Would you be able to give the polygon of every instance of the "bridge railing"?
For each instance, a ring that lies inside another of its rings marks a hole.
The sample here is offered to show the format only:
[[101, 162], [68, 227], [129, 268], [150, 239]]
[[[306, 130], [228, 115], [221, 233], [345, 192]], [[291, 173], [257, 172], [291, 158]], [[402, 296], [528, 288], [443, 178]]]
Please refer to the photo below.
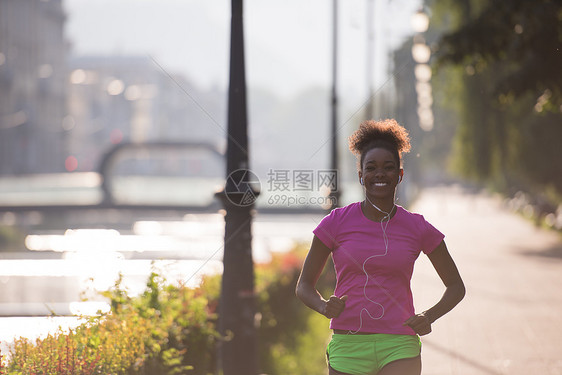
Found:
[[[189, 177], [178, 178], [174, 177], [160, 178], [165, 181], [159, 185], [161, 199], [147, 199], [141, 192], [148, 193], [156, 184], [148, 182], [159, 178], [149, 174], [135, 177], [124, 177], [114, 173], [119, 159], [128, 153], [179, 152], [203, 151], [222, 164], [225, 156], [214, 144], [199, 142], [163, 142], [140, 143], [125, 142], [114, 146], [103, 155], [97, 172], [81, 172], [0, 177], [0, 212], [81, 210], [88, 209], [124, 209], [157, 210], [176, 209], [194, 212], [216, 212], [220, 207], [220, 203], [214, 197], [213, 184], [223, 183], [225, 178], [204, 179], [208, 181], [204, 188], [209, 192], [205, 198], [186, 200], [177, 191], [182, 188], [181, 184], [185, 183], [185, 196], [193, 186]], [[118, 183], [128, 180], [128, 185], [136, 185], [136, 200], [127, 196], [127, 192], [119, 191]], [[175, 180], [176, 195], [171, 197], [170, 191], [165, 185]]]
[[[95, 209], [140, 210], [177, 210], [198, 213], [216, 212], [223, 208], [220, 200], [215, 198], [215, 193], [224, 187], [225, 179], [223, 175], [225, 155], [216, 145], [202, 142], [162, 142], [140, 143], [125, 142], [114, 146], [103, 155], [97, 172], [80, 172], [0, 177], [0, 212], [24, 212], [35, 211], [48, 212]], [[204, 155], [207, 159], [198, 158], [206, 162], [213, 161], [213, 171], [205, 177], [201, 177], [195, 173], [187, 174], [180, 171], [169, 170], [167, 175], [150, 174], [150, 170], [138, 173], [125, 169], [121, 162], [125, 160], [132, 161], [141, 169], [147, 169], [146, 154], [171, 153], [171, 159], [176, 159], [185, 152], [190, 153], [197, 152]], [[260, 213], [293, 214], [322, 213], [326, 210], [320, 207], [268, 205], [258, 203], [255, 208]], [[141, 159], [125, 158], [126, 154], [141, 155]]]

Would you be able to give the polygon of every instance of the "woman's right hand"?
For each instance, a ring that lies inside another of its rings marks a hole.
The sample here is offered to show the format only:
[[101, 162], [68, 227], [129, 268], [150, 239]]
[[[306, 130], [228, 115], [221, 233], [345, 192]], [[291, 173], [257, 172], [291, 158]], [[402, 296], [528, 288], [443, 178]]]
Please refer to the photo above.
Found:
[[345, 295], [340, 298], [336, 296], [332, 296], [326, 302], [323, 314], [328, 318], [337, 318], [342, 313], [345, 308], [345, 303], [348, 297], [349, 296]]

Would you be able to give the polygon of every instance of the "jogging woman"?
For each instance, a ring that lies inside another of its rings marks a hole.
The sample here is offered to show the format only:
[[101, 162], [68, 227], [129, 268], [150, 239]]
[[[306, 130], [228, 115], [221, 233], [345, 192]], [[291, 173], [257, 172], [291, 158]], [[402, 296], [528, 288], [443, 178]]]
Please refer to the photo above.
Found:
[[[432, 324], [461, 301], [465, 293], [464, 284], [444, 242], [444, 235], [418, 214], [410, 212], [395, 203], [395, 189], [405, 176], [401, 161], [402, 154], [411, 150], [407, 131], [394, 120], [363, 122], [349, 140], [349, 148], [358, 158], [358, 181], [364, 187], [365, 199], [334, 210], [321, 221], [314, 231], [312, 244], [303, 266], [296, 290], [297, 296], [309, 307], [331, 319], [332, 338], [326, 351], [330, 375], [344, 374], [355, 375], [419, 375], [421, 371], [421, 336], [430, 333]], [[432, 308], [415, 314], [410, 284], [414, 263], [422, 251], [427, 255], [445, 286], [443, 297]], [[330, 254], [334, 263], [337, 280], [334, 294], [326, 301], [315, 287]]]

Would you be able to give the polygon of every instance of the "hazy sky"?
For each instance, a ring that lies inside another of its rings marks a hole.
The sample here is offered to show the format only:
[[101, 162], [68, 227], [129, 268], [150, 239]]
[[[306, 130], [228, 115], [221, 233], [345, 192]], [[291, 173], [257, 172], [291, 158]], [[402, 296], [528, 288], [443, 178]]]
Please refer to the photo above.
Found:
[[[202, 88], [213, 86], [227, 87], [230, 23], [230, 1], [224, 0], [63, 0], [63, 5], [68, 16], [66, 34], [74, 54], [125, 54], [150, 55], [168, 71], [183, 73]], [[248, 0], [244, 2], [245, 42], [248, 86], [266, 88], [279, 94], [290, 95], [311, 85], [330, 87], [331, 77], [332, 1], [320, 0]], [[366, 68], [365, 61], [367, 41], [367, 0], [346, 0], [339, 3], [340, 41], [339, 83], [342, 91], [356, 92], [359, 97], [366, 94]], [[388, 68], [385, 51], [411, 36], [410, 17], [419, 5], [420, 0], [375, 0], [376, 6], [373, 26], [376, 33], [376, 86], [385, 81], [384, 70]]]

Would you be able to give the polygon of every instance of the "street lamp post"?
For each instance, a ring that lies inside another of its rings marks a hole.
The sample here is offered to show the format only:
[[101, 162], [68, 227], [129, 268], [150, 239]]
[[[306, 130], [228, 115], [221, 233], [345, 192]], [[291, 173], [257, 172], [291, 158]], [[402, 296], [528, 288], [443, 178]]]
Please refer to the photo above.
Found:
[[412, 47], [412, 54], [413, 58], [416, 63], [415, 70], [417, 101], [418, 102], [417, 111], [420, 127], [425, 131], [432, 131], [434, 124], [434, 118], [432, 108], [433, 101], [432, 92], [430, 81], [432, 73], [428, 63], [431, 56], [431, 51], [422, 34], [428, 30], [429, 22], [429, 17], [421, 9], [412, 16], [412, 28], [417, 33], [414, 37], [414, 43]]
[[251, 244], [252, 236], [251, 232], [253, 204], [258, 193], [255, 187], [255, 175], [249, 170], [248, 160], [247, 112], [243, 28], [243, 0], [232, 0], [229, 89], [228, 103], [227, 177], [224, 190], [216, 195], [222, 202], [226, 212], [225, 219], [225, 229], [222, 285], [219, 310], [219, 328], [222, 338], [219, 353], [220, 366], [224, 375], [257, 375], [257, 350], [255, 318], [254, 271]]
[[366, 26], [367, 30], [366, 67], [366, 77], [368, 92], [368, 101], [365, 110], [365, 119], [369, 120], [374, 118], [374, 104], [373, 73], [375, 70], [374, 47], [375, 35], [373, 28], [374, 27], [373, 16], [375, 9], [375, 0], [368, 0], [367, 5], [367, 15]]
[[[333, 0], [333, 26], [332, 41], [333, 45], [332, 56], [332, 78], [331, 101], [331, 160], [330, 167], [337, 177], [338, 169], [338, 130], [337, 126], [338, 116], [338, 92], [337, 88], [338, 58], [338, 0]], [[340, 205], [339, 200], [341, 193], [337, 187], [330, 192], [332, 199], [332, 209]]]

